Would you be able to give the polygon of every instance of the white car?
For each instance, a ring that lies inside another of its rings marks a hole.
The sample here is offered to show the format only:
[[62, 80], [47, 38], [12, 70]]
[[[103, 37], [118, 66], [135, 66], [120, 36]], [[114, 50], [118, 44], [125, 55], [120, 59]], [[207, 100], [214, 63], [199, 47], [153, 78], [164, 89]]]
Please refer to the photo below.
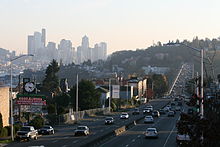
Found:
[[153, 123], [154, 121], [153, 117], [151, 116], [146, 116], [144, 120], [144, 123]]
[[181, 109], [181, 107], [180, 106], [176, 106], [175, 109], [176, 111], [180, 111]]
[[90, 131], [89, 133], [89, 128], [86, 126], [78, 126], [76, 130], [75, 131], [75, 136], [81, 135], [85, 135], [85, 136], [89, 135]]
[[153, 111], [153, 106], [150, 105], [145, 108], [152, 110], [150, 111]]
[[147, 128], [146, 132], [145, 133], [145, 137], [148, 138], [158, 138], [158, 133], [156, 128]]
[[129, 114], [127, 113], [122, 113], [120, 117], [122, 119], [128, 119], [129, 118]]

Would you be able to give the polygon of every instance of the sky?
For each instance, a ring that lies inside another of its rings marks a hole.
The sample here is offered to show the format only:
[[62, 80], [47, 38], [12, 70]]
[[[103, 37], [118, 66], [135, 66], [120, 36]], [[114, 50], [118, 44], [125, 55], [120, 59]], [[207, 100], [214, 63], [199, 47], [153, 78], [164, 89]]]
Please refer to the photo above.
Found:
[[47, 42], [51, 41], [59, 43], [61, 39], [66, 39], [71, 40], [75, 48], [81, 44], [81, 38], [85, 35], [89, 36], [90, 47], [93, 47], [95, 43], [106, 42], [108, 46], [108, 54], [121, 50], [127, 50], [144, 49], [159, 41], [166, 44], [169, 40], [184, 39], [191, 40], [196, 36], [202, 39], [207, 38], [218, 38], [220, 35], [220, 0], [0, 0], [0, 48], [4, 48], [10, 50], [14, 50], [20, 53], [27, 53], [27, 36], [31, 34], [35, 31], [41, 31], [42, 28], [45, 28], [47, 32]]

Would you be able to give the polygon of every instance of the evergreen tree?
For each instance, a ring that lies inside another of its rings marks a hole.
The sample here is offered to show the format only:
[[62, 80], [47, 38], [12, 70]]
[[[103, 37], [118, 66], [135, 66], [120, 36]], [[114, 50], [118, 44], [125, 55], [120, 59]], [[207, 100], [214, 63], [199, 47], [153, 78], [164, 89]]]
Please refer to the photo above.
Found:
[[47, 92], [51, 92], [55, 94], [59, 93], [60, 89], [59, 91], [59, 79], [57, 75], [58, 72], [60, 68], [59, 67], [57, 62], [55, 61], [57, 60], [53, 60], [49, 65], [46, 70], [45, 75], [46, 73], [45, 78], [43, 81], [43, 91]]
[[[79, 110], [83, 110], [92, 109], [100, 107], [100, 93], [95, 89], [95, 85], [90, 81], [86, 80], [81, 80], [83, 81], [79, 82], [79, 91], [78, 102]], [[73, 86], [71, 89], [70, 93], [71, 97], [71, 101], [73, 105], [74, 109], [75, 108], [76, 96], [76, 86]]]

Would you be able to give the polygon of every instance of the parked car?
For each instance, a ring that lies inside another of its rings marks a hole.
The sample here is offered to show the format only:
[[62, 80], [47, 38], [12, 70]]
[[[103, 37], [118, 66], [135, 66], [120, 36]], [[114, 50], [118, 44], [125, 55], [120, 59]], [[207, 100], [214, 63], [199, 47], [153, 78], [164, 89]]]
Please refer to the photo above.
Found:
[[159, 117], [160, 115], [159, 111], [155, 110], [152, 112], [152, 116], [155, 117]]
[[173, 111], [169, 111], [168, 113], [168, 117], [174, 117], [175, 113]]
[[151, 114], [152, 113], [151, 109], [147, 108], [144, 108], [143, 110], [143, 114]]
[[138, 108], [135, 108], [133, 112], [131, 113], [134, 115], [140, 114], [140, 112]]
[[114, 118], [112, 117], [106, 117], [105, 122], [105, 124], [113, 124], [114, 122]]
[[42, 128], [38, 130], [38, 134], [42, 134], [42, 135], [46, 134], [50, 135], [48, 134], [54, 134], [54, 130], [52, 126], [43, 126]]
[[168, 106], [164, 107], [164, 109], [166, 112], [170, 111], [171, 106], [170, 105], [166, 105]]
[[23, 126], [18, 132], [17, 130], [16, 139], [17, 140], [27, 139], [29, 141], [31, 139], [35, 139], [36, 140], [38, 136], [38, 131], [33, 128], [35, 127], [31, 126]]
[[86, 126], [78, 126], [76, 130], [75, 129], [75, 134], [74, 135], [76, 136], [81, 135], [85, 135], [86, 136], [90, 134], [89, 128]]
[[128, 119], [129, 118], [129, 114], [127, 113], [122, 113], [120, 117], [122, 119]]
[[144, 123], [154, 123], [154, 120], [152, 116], [146, 116], [144, 120]]
[[158, 138], [158, 133], [156, 128], [147, 128], [146, 132], [145, 133], [145, 137], [148, 138]]

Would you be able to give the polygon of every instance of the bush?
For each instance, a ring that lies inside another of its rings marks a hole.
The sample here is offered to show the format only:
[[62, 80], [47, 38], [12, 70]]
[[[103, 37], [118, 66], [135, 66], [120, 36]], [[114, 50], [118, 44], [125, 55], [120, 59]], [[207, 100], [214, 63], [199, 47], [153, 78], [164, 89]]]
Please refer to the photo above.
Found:
[[41, 129], [39, 128], [43, 127], [44, 123], [44, 119], [40, 116], [39, 115], [37, 116], [32, 120], [31, 119], [30, 125], [34, 126], [35, 129]]
[[0, 133], [0, 137], [7, 137], [8, 135], [8, 129], [6, 128], [2, 128]]

